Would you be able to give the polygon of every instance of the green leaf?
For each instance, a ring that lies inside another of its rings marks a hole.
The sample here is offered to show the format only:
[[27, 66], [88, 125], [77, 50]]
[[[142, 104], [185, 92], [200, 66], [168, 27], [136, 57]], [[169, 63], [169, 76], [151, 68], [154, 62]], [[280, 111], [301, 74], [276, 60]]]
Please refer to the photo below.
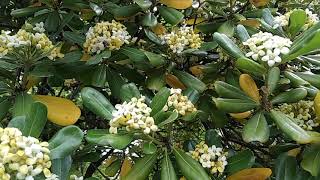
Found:
[[152, 100], [151, 105], [152, 112], [151, 113], [152, 116], [161, 111], [166, 104], [169, 96], [170, 96], [170, 90], [168, 88], [164, 87], [162, 88], [161, 88], [157, 94], [156, 94]]
[[151, 142], [145, 142], [142, 147], [143, 153], [148, 154], [153, 154], [157, 152], [157, 146]]
[[124, 180], [139, 180], [146, 179], [152, 170], [155, 163], [156, 163], [158, 154], [156, 153], [153, 154], [144, 156], [144, 157], [138, 160], [129, 172], [123, 179]]
[[278, 82], [280, 78], [280, 69], [278, 67], [274, 67], [270, 69], [267, 76], [267, 86], [269, 90], [269, 94], [272, 94], [275, 89], [276, 89]]
[[156, 71], [152, 72], [150, 76], [148, 76], [146, 84], [146, 87], [151, 90], [154, 90], [159, 91], [160, 89], [166, 85], [165, 79], [165, 75], [163, 71]]
[[241, 58], [236, 60], [235, 66], [239, 69], [246, 72], [251, 73], [258, 76], [262, 76], [267, 72], [266, 68], [262, 65], [250, 59], [246, 58]]
[[82, 47], [85, 41], [85, 36], [74, 32], [68, 31], [64, 31], [63, 35], [65, 39], [73, 43], [75, 43], [81, 46]]
[[295, 157], [289, 156], [285, 153], [283, 153], [276, 159], [275, 166], [275, 170], [276, 180], [291, 180], [296, 179], [297, 163]]
[[262, 112], [259, 112], [250, 118], [243, 128], [242, 137], [245, 142], [251, 142], [258, 141], [262, 143], [263, 143], [267, 142], [269, 138], [269, 133], [270, 135], [268, 124]]
[[187, 88], [187, 89], [183, 91], [183, 95], [188, 97], [188, 100], [192, 102], [194, 104], [197, 102], [200, 97], [200, 95], [198, 91], [192, 88]]
[[133, 140], [133, 136], [129, 134], [109, 134], [109, 131], [104, 129], [90, 129], [92, 130], [88, 130], [86, 138], [86, 140], [90, 143], [96, 144], [102, 146], [107, 146], [109, 145], [116, 149], [123, 149], [127, 147], [131, 142]]
[[86, 63], [88, 65], [92, 65], [97, 64], [103, 62], [104, 59], [107, 59], [111, 57], [111, 51], [107, 50], [104, 50], [103, 52], [91, 57]]
[[134, 83], [128, 83], [130, 84], [125, 84], [121, 87], [120, 92], [120, 98], [124, 103], [124, 101], [129, 102], [133, 97], [140, 98], [141, 96], [141, 95], [138, 89]]
[[[179, 116], [179, 115], [176, 111], [172, 111], [174, 112], [171, 112], [170, 116], [166, 119], [165, 120], [160, 122], [158, 125], [158, 127], [161, 127], [165, 125], [175, 121]], [[157, 116], [157, 115], [158, 114], [154, 115]]]
[[121, 161], [122, 160], [118, 159], [117, 160], [111, 163], [105, 170], [105, 174], [110, 177], [111, 177], [115, 176], [120, 169], [121, 167]]
[[153, 13], [147, 12], [149, 13], [146, 13], [142, 20], [142, 22], [141, 22], [143, 26], [153, 27], [157, 25], [158, 21], [157, 23], [157, 19], [156, 17]]
[[23, 131], [22, 129], [22, 134], [25, 136], [32, 136], [36, 138], [38, 138], [41, 134], [42, 130], [43, 130], [45, 125], [47, 121], [47, 109], [45, 105], [39, 102], [36, 102], [32, 103], [30, 111], [27, 115], [25, 121]]
[[141, 9], [146, 10], [152, 5], [152, 2], [148, 0], [135, 0], [133, 1], [139, 5]]
[[312, 85], [318, 88], [320, 88], [320, 83], [319, 78], [320, 80], [320, 75], [311, 73], [309, 72], [296, 72], [295, 74], [304, 80], [308, 82]]
[[109, 101], [103, 94], [96, 90], [90, 87], [86, 87], [81, 90], [81, 95], [84, 106], [97, 115], [104, 118], [108, 120], [110, 120], [113, 118], [112, 113], [115, 109], [111, 103]]
[[134, 15], [138, 13], [139, 11], [140, 13], [141, 8], [136, 4], [129, 4], [131, 5], [123, 6], [119, 7], [114, 9], [113, 13], [115, 17], [129, 17]]
[[97, 67], [96, 71], [94, 71], [92, 76], [92, 80], [91, 84], [94, 86], [99, 87], [105, 87], [107, 79], [106, 81], [106, 71], [107, 67], [105, 65], [101, 65]]
[[157, 44], [160, 45], [162, 44], [162, 40], [154, 33], [151, 31], [147, 29], [144, 29], [145, 34], [148, 38], [148, 39]]
[[6, 116], [12, 104], [10, 98], [6, 97], [0, 97], [0, 121]]
[[195, 160], [190, 156], [186, 154], [186, 153], [179, 149], [175, 149], [174, 147], [173, 152], [176, 158], [176, 162], [183, 175], [189, 180], [210, 180], [210, 178], [207, 173], [204, 169], [199, 163], [199, 162]]
[[253, 101], [253, 99], [252, 99], [248, 96], [241, 90], [237, 87], [231, 85], [225, 82], [221, 81], [216, 81], [214, 84], [215, 90], [219, 95], [225, 98], [240, 99], [248, 100]]
[[63, 158], [72, 154], [80, 145], [83, 138], [83, 132], [76, 126], [73, 125], [62, 128], [49, 140], [49, 146], [51, 159], [58, 159]]
[[272, 97], [271, 103], [273, 104], [290, 103], [295, 103], [303, 99], [307, 96], [308, 93], [306, 89], [302, 88], [295, 88], [297, 89], [288, 90], [290, 91], [283, 92], [273, 98]]
[[46, 19], [44, 27], [45, 27], [45, 28], [48, 32], [52, 32], [56, 31], [59, 26], [60, 20], [59, 13], [56, 11], [54, 11], [48, 14], [48, 18]]
[[216, 32], [213, 36], [214, 40], [225, 50], [227, 54], [234, 58], [239, 59], [237, 58], [245, 57], [244, 55], [237, 45], [229, 38], [224, 34], [223, 34]]
[[168, 155], [167, 151], [165, 151], [165, 153], [161, 163], [161, 180], [178, 180], [178, 179], [175, 172], [173, 165]]
[[222, 147], [221, 141], [221, 137], [218, 135], [217, 131], [213, 129], [210, 129], [206, 131], [205, 136], [205, 143], [210, 147], [214, 145], [217, 147]]
[[58, 175], [59, 179], [61, 180], [65, 180], [69, 179], [69, 172], [71, 168], [72, 163], [72, 159], [70, 155], [63, 158], [58, 159], [54, 159], [51, 161], [52, 163], [51, 169], [54, 174]]
[[0, 63], [0, 68], [2, 68], [10, 71], [14, 70], [18, 67], [20, 67], [16, 65], [5, 61], [3, 60], [1, 60]]
[[305, 11], [300, 9], [296, 9], [295, 11], [294, 9], [290, 15], [289, 24], [289, 30], [291, 37], [295, 37], [298, 32], [301, 31], [302, 27], [304, 26], [307, 19], [307, 15]]
[[8, 127], [13, 127], [18, 129], [22, 132], [24, 128], [26, 119], [26, 116], [17, 116], [12, 119], [10, 121], [8, 125]]
[[120, 91], [121, 87], [125, 84], [125, 81], [120, 74], [117, 74], [119, 73], [115, 71], [110, 68], [107, 68], [107, 78], [109, 86], [109, 87], [111, 91], [112, 96], [119, 98], [120, 98]]
[[161, 16], [163, 17], [166, 22], [172, 25], [176, 25], [183, 20], [184, 16], [181, 12], [175, 9], [169, 7], [161, 6], [160, 8], [159, 6], [159, 11]]
[[166, 63], [166, 61], [164, 57], [162, 55], [153, 53], [151, 52], [146, 51], [144, 52], [147, 57], [148, 58], [150, 63], [155, 67], [157, 67], [162, 65]]
[[200, 93], [202, 93], [206, 88], [206, 83], [205, 85], [202, 81], [188, 73], [183, 71], [174, 70], [174, 74], [182, 83], [188, 87], [192, 88], [196, 90]]
[[31, 95], [21, 92], [23, 93], [18, 94], [15, 100], [15, 102], [13, 106], [13, 117], [22, 116], [27, 116], [27, 115], [30, 111], [33, 101]]
[[228, 159], [228, 164], [226, 167], [226, 171], [230, 174], [232, 174], [239, 171], [244, 169], [251, 168], [255, 162], [255, 157], [252, 151], [248, 150], [244, 150], [229, 158]]
[[144, 53], [144, 52], [140, 50], [135, 48], [125, 47], [123, 48], [121, 48], [121, 52], [127, 56], [129, 57], [129, 59], [136, 63], [140, 63], [145, 62], [147, 58]]
[[232, 21], [227, 21], [225, 22], [219, 27], [217, 31], [220, 33], [224, 34], [229, 37], [232, 37], [234, 34], [234, 29], [235, 29], [234, 25]]
[[41, 10], [47, 8], [45, 7], [25, 7], [27, 8], [18, 9], [11, 11], [10, 15], [14, 17], [24, 17], [33, 15], [34, 13]]
[[301, 167], [305, 170], [311, 173], [312, 176], [317, 176], [319, 175], [320, 167], [320, 146], [316, 144], [314, 145], [308, 146], [303, 153], [303, 158], [301, 163]]
[[243, 25], [237, 25], [236, 29], [236, 33], [237, 37], [242, 41], [240, 42], [244, 42], [247, 41], [250, 37], [246, 29]]
[[217, 108], [223, 111], [230, 113], [238, 113], [248, 111], [253, 109], [259, 106], [259, 104], [251, 100], [237, 99], [229, 99], [219, 98], [215, 98], [213, 99], [215, 103]]

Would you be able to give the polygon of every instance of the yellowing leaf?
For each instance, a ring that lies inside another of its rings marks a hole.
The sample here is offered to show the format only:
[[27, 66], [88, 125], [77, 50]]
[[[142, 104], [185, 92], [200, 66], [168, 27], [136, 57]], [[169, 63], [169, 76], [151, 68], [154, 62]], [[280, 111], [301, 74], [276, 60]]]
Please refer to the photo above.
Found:
[[63, 98], [51, 96], [40, 95], [37, 95], [33, 96], [33, 99], [42, 103], [47, 106], [48, 114], [48, 119], [52, 122], [61, 126], [66, 126], [71, 125], [76, 123], [79, 118], [81, 114], [81, 112], [79, 108], [70, 100]]
[[203, 18], [200, 18], [194, 19], [195, 18], [186, 20], [185, 24], [186, 23], [188, 25], [194, 25], [195, 24], [196, 25], [205, 21], [207, 19]]
[[201, 65], [195, 65], [197, 66], [193, 66], [189, 68], [189, 69], [193, 75], [198, 76], [204, 73], [201, 71], [203, 70], [203, 66]]
[[115, 156], [111, 156], [110, 158], [106, 159], [103, 163], [105, 167], [106, 167], [110, 166], [113, 162], [117, 160], [117, 157]]
[[124, 161], [121, 168], [120, 175], [120, 179], [121, 179], [127, 175], [132, 168], [132, 164], [131, 160], [130, 160], [126, 157], [124, 160]]
[[166, 83], [173, 88], [179, 88], [183, 90], [186, 89], [185, 85], [175, 76], [171, 74], [166, 74], [165, 80], [166, 78]]
[[41, 78], [29, 75], [27, 78], [26, 90], [27, 89], [28, 90], [35, 85], [36, 85], [40, 82]]
[[193, 0], [160, 0], [160, 3], [167, 5], [169, 7], [171, 7], [177, 9], [186, 9], [192, 6]]
[[157, 35], [162, 35], [166, 33], [166, 29], [162, 24], [158, 23], [158, 24], [150, 29]]
[[236, 119], [244, 119], [249, 117], [250, 115], [251, 117], [251, 111], [245, 111], [247, 112], [237, 113], [230, 113], [230, 116]]
[[188, 180], [183, 176], [179, 179], [182, 180]]
[[290, 150], [286, 153], [290, 156], [296, 157], [301, 151], [301, 148], [296, 148], [294, 149]]
[[239, 78], [239, 83], [242, 90], [250, 97], [254, 100], [258, 102], [260, 101], [260, 98], [259, 91], [255, 82], [250, 75], [246, 74], [241, 74]]
[[245, 169], [238, 172], [228, 177], [227, 176], [227, 180], [265, 180], [272, 174], [272, 170], [268, 168], [252, 168], [248, 169]]
[[319, 122], [320, 116], [320, 92], [318, 92], [314, 100], [314, 106], [315, 112], [318, 120]]
[[250, 0], [250, 3], [254, 5], [255, 7], [259, 7], [264, 6], [268, 4], [270, 0]]
[[250, 19], [246, 20], [243, 20], [239, 22], [240, 24], [251, 27], [258, 28], [260, 26], [260, 22], [258, 20], [254, 19]]
[[88, 61], [91, 57], [89, 54], [85, 53], [84, 53], [81, 58], [81, 61]]

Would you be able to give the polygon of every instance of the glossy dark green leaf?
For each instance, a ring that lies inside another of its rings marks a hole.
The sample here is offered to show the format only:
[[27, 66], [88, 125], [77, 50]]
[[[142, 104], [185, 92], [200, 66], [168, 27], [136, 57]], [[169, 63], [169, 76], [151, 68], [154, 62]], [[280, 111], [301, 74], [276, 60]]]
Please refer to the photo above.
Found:
[[207, 173], [201, 165], [189, 155], [186, 154], [186, 153], [179, 149], [173, 149], [173, 152], [176, 158], [176, 162], [183, 175], [189, 180], [200, 180], [198, 179], [205, 180], [210, 180], [210, 178]]
[[129, 4], [131, 5], [123, 6], [119, 7], [114, 9], [113, 13], [115, 17], [129, 17], [134, 15], [138, 13], [141, 9], [137, 4]]
[[270, 131], [268, 125], [268, 124], [264, 115], [262, 112], [259, 112], [249, 119], [243, 128], [242, 137], [245, 142], [252, 142], [257, 141], [263, 143], [267, 142], [269, 138]]
[[6, 116], [12, 104], [10, 98], [6, 97], [1, 97], [0, 100], [0, 121]]
[[320, 167], [320, 146], [316, 144], [314, 145], [308, 146], [303, 153], [303, 158], [301, 162], [301, 166], [302, 168], [310, 173], [311, 173], [312, 176], [317, 176], [319, 175]]
[[141, 63], [146, 61], [147, 59], [147, 58], [144, 53], [144, 52], [140, 50], [135, 48], [125, 47], [126, 48], [122, 48], [121, 51], [124, 54], [129, 57], [129, 59], [136, 63]]
[[175, 172], [173, 165], [167, 152], [166, 150], [165, 153], [161, 163], [161, 180], [178, 180], [178, 179]]
[[22, 116], [27, 116], [27, 115], [30, 111], [33, 101], [31, 95], [22, 92], [16, 96], [15, 102], [13, 106], [13, 117]]
[[93, 74], [92, 78], [92, 82], [91, 84], [96, 87], [105, 87], [106, 81], [106, 71], [107, 67], [105, 65], [101, 65], [97, 67], [95, 72]]
[[115, 71], [110, 68], [107, 68], [107, 78], [109, 86], [109, 87], [111, 91], [112, 96], [119, 98], [120, 98], [120, 91], [121, 87], [125, 84], [125, 80], [123, 78], [119, 73]]
[[27, 116], [17, 116], [10, 120], [9, 124], [8, 122], [8, 127], [13, 127], [19, 129], [21, 131], [23, 131], [25, 125], [26, 117]]
[[[168, 116], [169, 117], [159, 123], [158, 126], [159, 127], [161, 127], [167, 124], [174, 122], [179, 116], [179, 115], [176, 111], [172, 111], [174, 112], [170, 112], [172, 113]], [[156, 116], [159, 114], [154, 115]]]
[[237, 25], [236, 30], [236, 34], [239, 39], [243, 42], [247, 41], [250, 37], [246, 29], [243, 25]]
[[285, 153], [283, 153], [276, 159], [275, 166], [275, 170], [276, 180], [292, 180], [296, 178], [297, 168], [297, 163], [295, 157], [289, 156]]
[[128, 83], [130, 84], [125, 84], [121, 87], [120, 92], [120, 98], [124, 103], [124, 101], [129, 102], [133, 97], [140, 98], [141, 96], [141, 95], [137, 87], [134, 83]]
[[156, 163], [158, 154], [156, 153], [153, 154], [144, 156], [144, 157], [139, 159], [132, 168], [129, 172], [123, 179], [124, 180], [139, 180], [146, 179], [152, 170], [155, 163]]
[[59, 26], [60, 22], [60, 20], [59, 13], [56, 11], [54, 11], [50, 13], [49, 12], [48, 17], [45, 22], [45, 28], [48, 32], [52, 32], [56, 31]]
[[299, 77], [308, 82], [312, 85], [318, 88], [320, 88], [320, 80], [319, 82], [320, 75], [311, 73], [309, 72], [296, 72], [295, 74]]
[[157, 19], [156, 16], [152, 13], [148, 12], [150, 13], [146, 13], [141, 22], [143, 26], [153, 27], [157, 25], [158, 21], [157, 23]]
[[228, 163], [228, 164], [226, 167], [226, 171], [231, 174], [232, 174], [239, 171], [244, 169], [251, 168], [255, 162], [255, 157], [252, 151], [248, 150], [244, 150], [231, 157], [227, 159]]
[[47, 7], [25, 7], [27, 8], [18, 9], [11, 11], [10, 15], [14, 17], [24, 17], [33, 15], [34, 13], [43, 9]]
[[250, 59], [246, 58], [241, 58], [236, 61], [235, 66], [239, 69], [246, 72], [251, 73], [255, 75], [260, 76], [264, 75], [267, 71], [265, 67], [258, 63]]
[[187, 88], [187, 89], [183, 91], [183, 95], [187, 96], [189, 101], [190, 101], [194, 104], [197, 102], [200, 97], [200, 95], [198, 91], [192, 88]]
[[201, 93], [206, 89], [206, 85], [200, 80], [194, 76], [186, 72], [182, 71], [174, 70], [174, 75], [184, 84], [188, 87], [192, 88], [196, 90], [200, 93]]
[[184, 16], [181, 12], [175, 9], [169, 7], [161, 6], [160, 8], [159, 6], [159, 11], [161, 16], [163, 17], [166, 22], [172, 25], [176, 25], [177, 24], [183, 20]]
[[167, 62], [165, 60], [165, 59], [162, 55], [153, 53], [151, 52], [146, 51], [144, 52], [147, 57], [148, 58], [150, 63], [154, 66], [157, 67], [162, 65]]
[[153, 90], [159, 91], [160, 89], [166, 85], [165, 79], [165, 75], [163, 71], [155, 71], [149, 76], [148, 76], [146, 84], [147, 88]]
[[276, 89], [278, 82], [280, 78], [280, 69], [278, 67], [274, 67], [270, 69], [267, 76], [267, 85], [269, 92], [269, 94], [272, 94], [275, 89]]
[[83, 44], [85, 41], [85, 36], [78, 33], [73, 32], [69, 31], [64, 31], [63, 35], [65, 39], [73, 43], [75, 43], [81, 46], [83, 46]]
[[159, 45], [163, 44], [162, 43], [162, 40], [154, 33], [151, 31], [147, 29], [144, 29], [145, 34], [149, 39], [150, 40], [155, 43]]
[[133, 1], [139, 5], [141, 9], [146, 10], [152, 5], [152, 2], [148, 0], [135, 0]]
[[213, 129], [210, 129], [206, 131], [205, 136], [205, 142], [210, 148], [213, 144], [214, 145], [217, 147], [222, 147], [221, 141], [221, 137], [218, 135], [217, 131]]
[[290, 91], [283, 92], [273, 98], [272, 97], [271, 103], [273, 104], [290, 103], [294, 103], [299, 101], [305, 98], [306, 97], [308, 93], [306, 89], [302, 88], [295, 88], [297, 89], [288, 90]]
[[259, 106], [259, 104], [251, 100], [237, 99], [231, 99], [219, 98], [215, 98], [213, 99], [218, 109], [229, 113], [236, 113], [245, 112], [253, 109]]
[[51, 159], [60, 159], [72, 154], [80, 145], [82, 141], [83, 137], [83, 133], [79, 127], [72, 125], [63, 128], [58, 131], [49, 141], [49, 146]]
[[214, 40], [225, 50], [228, 55], [237, 59], [243, 57], [244, 57], [244, 55], [237, 45], [229, 38], [225, 35], [217, 32], [213, 35]]
[[227, 21], [225, 22], [219, 27], [217, 31], [220, 33], [224, 34], [229, 37], [232, 37], [234, 35], [234, 31], [235, 29], [234, 25], [232, 21]]
[[38, 138], [41, 134], [47, 121], [47, 109], [45, 105], [39, 102], [35, 102], [33, 103], [32, 103], [30, 111], [27, 115], [25, 121], [24, 127], [22, 131], [22, 134], [25, 136], [32, 136], [36, 138]]
[[104, 129], [92, 129], [87, 132], [86, 140], [90, 143], [91, 143], [103, 146], [107, 146], [109, 145], [116, 149], [122, 149], [126, 147], [130, 144], [133, 139], [133, 136], [129, 134], [109, 134], [109, 131]]
[[104, 50], [104, 51], [96, 55], [91, 57], [86, 63], [86, 64], [91, 65], [97, 64], [102, 62], [104, 59], [108, 59], [111, 55], [111, 51], [108, 50]]
[[154, 115], [163, 109], [163, 108], [166, 104], [169, 96], [170, 96], [170, 90], [168, 88], [164, 87], [162, 88], [161, 88], [157, 94], [156, 94], [152, 100], [151, 105], [152, 110], [151, 115]]

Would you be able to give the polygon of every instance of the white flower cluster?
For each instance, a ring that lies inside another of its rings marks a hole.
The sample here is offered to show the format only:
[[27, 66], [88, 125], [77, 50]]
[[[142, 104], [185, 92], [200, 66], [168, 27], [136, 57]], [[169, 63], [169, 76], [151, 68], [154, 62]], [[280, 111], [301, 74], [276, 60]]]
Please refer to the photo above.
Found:
[[227, 159], [228, 152], [225, 151], [221, 148], [217, 147], [214, 145], [210, 147], [203, 141], [196, 145], [195, 151], [190, 151], [192, 158], [200, 162], [203, 167], [206, 168], [210, 169], [210, 172], [213, 174], [218, 173], [222, 174], [224, 172], [226, 164], [227, 165], [228, 164]]
[[301, 100], [300, 102], [294, 103], [289, 104], [285, 103], [279, 106], [277, 109], [291, 117], [295, 122], [297, 124], [304, 129], [308, 130], [312, 130], [314, 127], [318, 127], [320, 125], [319, 124], [316, 120], [314, 109], [314, 103], [313, 101], [309, 101]]
[[51, 163], [49, 155], [50, 151], [49, 151], [47, 142], [41, 142], [37, 139], [33, 137], [28, 137], [22, 136], [22, 132], [15, 128], [0, 128], [0, 179], [5, 180], [14, 179], [18, 179], [33, 180], [33, 177], [43, 173], [48, 180], [53, 180], [56, 176], [50, 172]]
[[85, 178], [83, 176], [79, 176], [78, 178], [78, 176], [73, 174], [74, 175], [70, 175], [70, 180], [82, 180]]
[[86, 42], [84, 43], [84, 47], [87, 52], [91, 54], [97, 53], [98, 54], [101, 52], [106, 49], [112, 50], [116, 50], [120, 49], [121, 46], [125, 44], [129, 44], [129, 41], [131, 37], [127, 31], [126, 32], [126, 27], [122, 24], [113, 20], [112, 22], [103, 22], [97, 23], [94, 27], [90, 27], [87, 33], [86, 34]]
[[173, 52], [174, 53], [180, 54], [182, 51], [188, 48], [194, 49], [198, 49], [201, 47], [202, 41], [199, 34], [195, 33], [192, 28], [192, 27], [183, 26], [178, 29], [173, 30], [171, 33], [160, 36], [163, 41], [163, 43], [168, 45]]
[[187, 114], [190, 113], [196, 112], [197, 110], [194, 105], [188, 98], [188, 97], [183, 95], [181, 89], [177, 89], [171, 88], [170, 90], [170, 94], [171, 94], [168, 99], [167, 103], [164, 107], [163, 110], [166, 111], [170, 108], [172, 108], [182, 115], [182, 116]]
[[40, 33], [44, 33], [45, 32], [44, 23], [42, 22], [38, 23], [36, 23], [34, 28], [33, 26], [33, 30]]
[[116, 110], [112, 113], [114, 118], [110, 121], [110, 127], [109, 132], [112, 133], [116, 134], [117, 133], [117, 129], [122, 126], [125, 126], [127, 131], [130, 131], [134, 129], [138, 130], [139, 129], [143, 130], [143, 133], [148, 134], [152, 131], [154, 132], [158, 130], [158, 128], [156, 124], [155, 126], [154, 120], [150, 115], [152, 109], [145, 104], [145, 98], [146, 97], [142, 96], [138, 99], [134, 97], [130, 100], [132, 101], [121, 103], [123, 104], [118, 104], [115, 106]]
[[[61, 58], [65, 56], [60, 52], [61, 47], [55, 47], [46, 34], [43, 33], [44, 29], [43, 28], [43, 23], [38, 23], [33, 29], [34, 31], [38, 31], [34, 33], [28, 31], [25, 29], [20, 29], [16, 34], [12, 35], [10, 31], [2, 31], [0, 35], [0, 58], [7, 55], [7, 54], [12, 52], [17, 48], [23, 47], [26, 46], [30, 46], [34, 48], [42, 53], [47, 53], [50, 55], [46, 56], [50, 59]], [[32, 27], [30, 24], [27, 25]]]
[[243, 42], [243, 45], [248, 46], [250, 50], [245, 56], [250, 57], [255, 60], [260, 60], [265, 62], [271, 67], [275, 65], [275, 63], [280, 63], [282, 60], [280, 56], [283, 55], [288, 54], [290, 50], [288, 49], [290, 48], [292, 43], [289, 39], [274, 35], [270, 33], [266, 32], [263, 32], [259, 31], [261, 32], [255, 34], [250, 38], [247, 41]]
[[[284, 27], [288, 26], [289, 24], [290, 16], [293, 11], [290, 11], [284, 14], [285, 15], [276, 16], [274, 19], [275, 24], [273, 28], [278, 28], [279, 26]], [[306, 15], [307, 15], [307, 19], [305, 25], [303, 26], [303, 30], [306, 30], [318, 22], [319, 22], [319, 16], [318, 18], [317, 14], [313, 14], [309, 9], [305, 9]]]

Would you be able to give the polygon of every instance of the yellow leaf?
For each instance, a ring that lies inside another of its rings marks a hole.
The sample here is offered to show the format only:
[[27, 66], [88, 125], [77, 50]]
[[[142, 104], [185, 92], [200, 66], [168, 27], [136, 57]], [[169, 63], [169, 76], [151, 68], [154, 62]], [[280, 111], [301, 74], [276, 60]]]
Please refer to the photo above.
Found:
[[192, 6], [193, 0], [160, 0], [160, 3], [167, 5], [169, 7], [171, 7], [177, 9], [186, 9]]
[[250, 19], [246, 20], [243, 20], [239, 22], [240, 24], [251, 27], [258, 28], [260, 26], [260, 22], [258, 20], [254, 19]]
[[252, 168], [248, 169], [245, 169], [238, 172], [228, 177], [227, 176], [227, 180], [265, 180], [272, 174], [272, 170], [268, 168]]
[[197, 66], [193, 66], [189, 68], [189, 69], [193, 75], [198, 76], [204, 73], [202, 72], [204, 71], [202, 71], [204, 67], [205, 66], [199, 65], [195, 65]]
[[250, 0], [250, 3], [254, 5], [255, 7], [259, 7], [264, 6], [268, 4], [270, 0]]
[[162, 24], [158, 23], [158, 24], [150, 29], [157, 35], [162, 35], [166, 33], [166, 29]]
[[117, 160], [117, 157], [115, 156], [111, 156], [110, 158], [106, 159], [103, 163], [105, 167], [106, 167], [110, 166], [113, 162]]
[[247, 112], [237, 113], [230, 113], [230, 116], [236, 119], [244, 119], [249, 117], [250, 115], [251, 117], [251, 111], [245, 111]]
[[185, 85], [175, 76], [171, 74], [166, 74], [165, 80], [166, 78], [166, 83], [173, 88], [179, 88], [183, 90], [186, 89]]
[[316, 96], [314, 100], [314, 107], [315, 111], [318, 121], [320, 120], [320, 91], [319, 91]]
[[79, 108], [70, 100], [63, 98], [51, 96], [41, 95], [34, 95], [33, 97], [35, 100], [40, 102], [47, 106], [48, 114], [48, 120], [52, 122], [61, 126], [66, 126], [71, 125], [76, 123], [79, 118], [81, 114], [81, 112]]
[[241, 74], [239, 79], [239, 83], [242, 90], [250, 97], [254, 100], [258, 102], [260, 102], [260, 98], [259, 91], [255, 82], [250, 75], [246, 74]]
[[127, 157], [125, 158], [120, 171], [120, 179], [124, 178], [129, 172], [132, 168], [132, 164], [131, 159], [130, 161]]
[[286, 153], [290, 156], [296, 157], [301, 151], [301, 148], [296, 148], [294, 149], [290, 150]]
[[179, 180], [187, 180], [183, 175]]
[[186, 23], [188, 25], [194, 25], [195, 24], [196, 25], [205, 21], [207, 19], [203, 18], [199, 18], [195, 19], [194, 18], [186, 20], [185, 24]]

